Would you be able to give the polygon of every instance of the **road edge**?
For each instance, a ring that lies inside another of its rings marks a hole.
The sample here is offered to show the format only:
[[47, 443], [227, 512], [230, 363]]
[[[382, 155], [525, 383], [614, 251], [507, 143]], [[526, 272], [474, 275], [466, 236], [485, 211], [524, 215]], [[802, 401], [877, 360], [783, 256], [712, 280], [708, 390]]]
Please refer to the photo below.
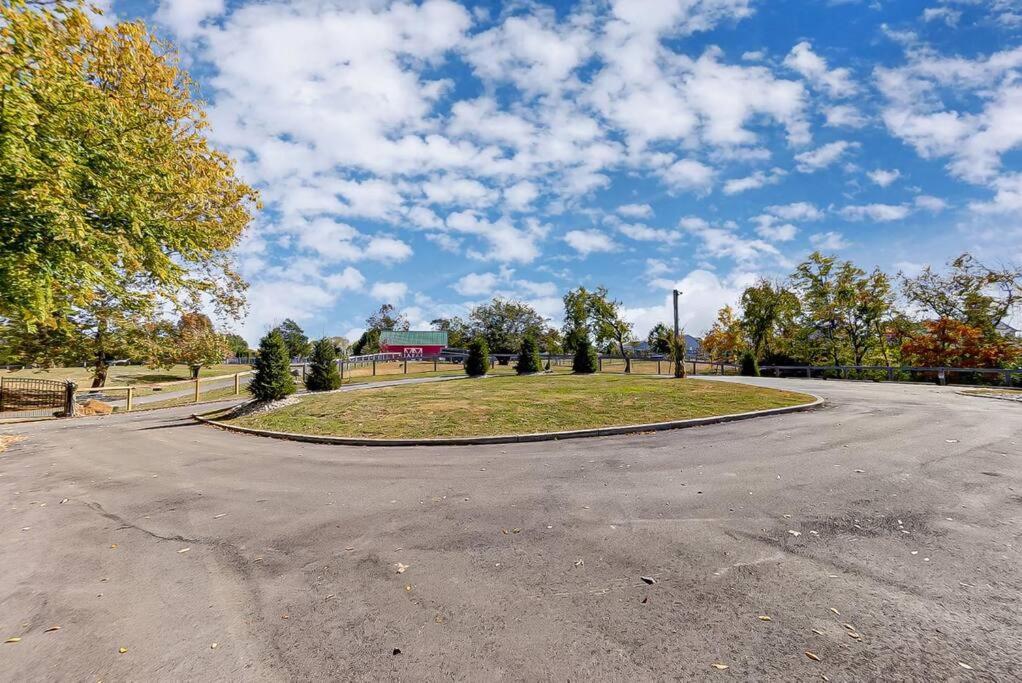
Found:
[[525, 443], [623, 435], [680, 429], [809, 411], [820, 407], [826, 403], [822, 397], [806, 392], [800, 392], [811, 396], [814, 400], [805, 404], [738, 413], [663, 422], [566, 431], [492, 436], [466, 437], [451, 437], [431, 439], [375, 439], [280, 432], [243, 427], [220, 422], [207, 416], [219, 411], [191, 415], [196, 422], [232, 432], [269, 438], [309, 443], [350, 446], [376, 446], [391, 447], [484, 445]]

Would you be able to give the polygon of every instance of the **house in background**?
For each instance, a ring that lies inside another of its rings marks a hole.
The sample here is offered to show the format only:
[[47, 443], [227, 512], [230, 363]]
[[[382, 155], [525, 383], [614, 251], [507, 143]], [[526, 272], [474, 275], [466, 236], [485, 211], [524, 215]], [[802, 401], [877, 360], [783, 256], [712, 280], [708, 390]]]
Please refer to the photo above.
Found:
[[448, 339], [448, 331], [419, 331], [385, 330], [380, 332], [379, 346], [381, 353], [399, 353], [406, 358], [432, 358], [438, 356], [447, 347]]

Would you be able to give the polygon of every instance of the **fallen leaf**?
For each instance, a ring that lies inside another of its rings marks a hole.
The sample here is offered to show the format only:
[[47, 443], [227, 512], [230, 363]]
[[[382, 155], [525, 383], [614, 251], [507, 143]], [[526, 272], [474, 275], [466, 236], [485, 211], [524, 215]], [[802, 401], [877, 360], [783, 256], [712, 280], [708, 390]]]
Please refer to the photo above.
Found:
[[854, 472], [857, 473], [864, 473], [865, 471], [866, 470], [859, 469], [855, 469]]
[[69, 501], [69, 499], [67, 498], [65, 498], [60, 501], [60, 504], [63, 504]]
[[403, 652], [398, 648], [394, 648], [391, 654], [395, 656], [400, 654]]
[[812, 629], [815, 634], [822, 636], [826, 634], [822, 631], [817, 629]]
[[353, 551], [354, 549], [355, 548], [350, 546], [345, 548], [346, 551]]
[[60, 630], [61, 626], [52, 626], [44, 630], [44, 633], [53, 632], [59, 630]]
[[835, 608], [831, 607], [830, 610], [831, 611], [835, 614], [840, 616], [840, 612]]
[[406, 592], [411, 592], [412, 588], [411, 584], [406, 584], [405, 589]]
[[852, 638], [857, 640], [861, 640], [861, 635], [856, 632], [852, 631], [854, 632], [848, 632], [847, 635]]
[[128, 651], [129, 650], [125, 647], [120, 647], [117, 651], [121, 654], [127, 653]]
[[10, 637], [5, 640], [5, 643], [17, 643], [21, 641], [21, 637]]
[[219, 519], [224, 517], [228, 514], [226, 513], [220, 513], [222, 514], [218, 514], [213, 517], [215, 519]]
[[520, 528], [513, 528], [512, 531], [512, 533], [517, 534], [521, 532], [523, 530]]
[[640, 579], [647, 584], [650, 585], [657, 583], [656, 579], [654, 577], [648, 576], [641, 576]]
[[186, 547], [177, 551], [179, 554], [189, 552], [190, 550], [191, 549]]
[[801, 532], [794, 530], [788, 530], [788, 533], [794, 537], [798, 537], [801, 536]]
[[973, 670], [973, 667], [963, 662], [958, 663], [960, 667], [966, 670]]
[[957, 439], [945, 439], [946, 443], [957, 443], [960, 441]]
[[110, 548], [112, 549], [116, 549], [118, 547], [117, 544], [111, 544]]
[[641, 602], [643, 604], [647, 604], [648, 602], [648, 596], [645, 596]]
[[772, 621], [771, 617], [766, 615], [762, 615], [758, 616], [759, 620], [767, 622]]
[[850, 631], [856, 631], [855, 627], [852, 625], [848, 623], [843, 623], [842, 625], [847, 629]]
[[509, 530], [506, 528], [502, 528], [501, 530], [502, 534], [506, 535], [509, 534]]
[[810, 651], [805, 651], [805, 656], [814, 661], [821, 661], [820, 657], [816, 654]]
[[722, 663], [714, 663], [713, 662], [712, 667], [718, 670], [727, 670], [730, 666]]
[[398, 562], [396, 565], [396, 573], [401, 574], [405, 573], [405, 572], [409, 567], [409, 565], [406, 565], [402, 563]]
[[579, 558], [575, 561], [574, 566], [576, 567], [580, 567], [584, 566], [584, 560], [581, 558]]

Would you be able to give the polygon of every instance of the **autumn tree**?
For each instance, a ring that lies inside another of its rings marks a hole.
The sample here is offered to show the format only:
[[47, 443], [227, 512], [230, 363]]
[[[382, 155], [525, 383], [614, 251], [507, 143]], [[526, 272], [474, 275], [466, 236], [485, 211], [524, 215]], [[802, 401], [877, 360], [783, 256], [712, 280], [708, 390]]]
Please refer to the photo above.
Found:
[[217, 333], [209, 317], [204, 314], [196, 312], [186, 312], [181, 317], [176, 326], [174, 338], [170, 350], [170, 361], [188, 366], [192, 380], [198, 378], [202, 367], [222, 363], [231, 350], [225, 337]]
[[935, 272], [929, 265], [916, 275], [911, 277], [899, 273], [902, 291], [910, 303], [939, 318], [956, 320], [981, 331], [988, 338], [995, 335], [997, 325], [1022, 303], [1022, 269], [1016, 266], [989, 267], [967, 252], [948, 262], [946, 273]]
[[701, 343], [703, 349], [713, 361], [718, 362], [733, 363], [747, 347], [741, 323], [730, 305], [726, 305], [718, 311], [717, 318], [709, 330], [704, 336]]
[[192, 97], [193, 83], [180, 67], [172, 46], [152, 35], [141, 21], [97, 27], [83, 4], [67, 1], [33, 2], [6, 0], [0, 2], [0, 212], [0, 317], [23, 324], [27, 328], [78, 328], [80, 338], [118, 323], [104, 313], [109, 302], [145, 299], [144, 319], [159, 307], [202, 294], [220, 311], [236, 315], [242, 307], [244, 283], [231, 267], [229, 251], [248, 224], [257, 201], [255, 192], [236, 177], [232, 160], [207, 144], [207, 121], [201, 103]]
[[1018, 342], [998, 336], [988, 338], [981, 329], [951, 318], [940, 318], [922, 323], [922, 332], [905, 341], [902, 348], [903, 357], [911, 364], [920, 367], [944, 367], [987, 368], [1004, 367], [1018, 360], [1022, 355]]

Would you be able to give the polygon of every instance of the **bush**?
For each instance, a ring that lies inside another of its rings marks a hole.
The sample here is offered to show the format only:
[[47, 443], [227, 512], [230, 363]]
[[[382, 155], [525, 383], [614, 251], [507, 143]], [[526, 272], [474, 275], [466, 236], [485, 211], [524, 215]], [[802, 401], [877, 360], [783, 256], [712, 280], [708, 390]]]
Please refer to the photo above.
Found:
[[759, 377], [760, 373], [758, 364], [754, 355], [751, 351], [745, 351], [742, 355], [740, 362], [740, 375], [751, 377]]
[[481, 336], [475, 338], [469, 343], [468, 356], [465, 362], [465, 371], [468, 376], [475, 377], [483, 376], [487, 373], [489, 366], [489, 350], [485, 339]]
[[255, 374], [247, 389], [255, 399], [265, 401], [278, 400], [296, 392], [296, 386], [290, 370], [290, 361], [287, 347], [282, 336], [278, 330], [272, 330], [260, 340], [259, 353], [254, 363]]
[[516, 371], [518, 375], [537, 373], [542, 371], [542, 362], [536, 340], [532, 335], [526, 335], [523, 339], [519, 353]]
[[341, 379], [336, 363], [337, 355], [333, 342], [325, 338], [314, 343], [309, 371], [305, 380], [305, 387], [311, 391], [327, 391], [336, 389], [341, 386]]
[[599, 364], [597, 353], [588, 338], [584, 338], [576, 343], [572, 367], [573, 372], [583, 374], [589, 374], [597, 372]]

